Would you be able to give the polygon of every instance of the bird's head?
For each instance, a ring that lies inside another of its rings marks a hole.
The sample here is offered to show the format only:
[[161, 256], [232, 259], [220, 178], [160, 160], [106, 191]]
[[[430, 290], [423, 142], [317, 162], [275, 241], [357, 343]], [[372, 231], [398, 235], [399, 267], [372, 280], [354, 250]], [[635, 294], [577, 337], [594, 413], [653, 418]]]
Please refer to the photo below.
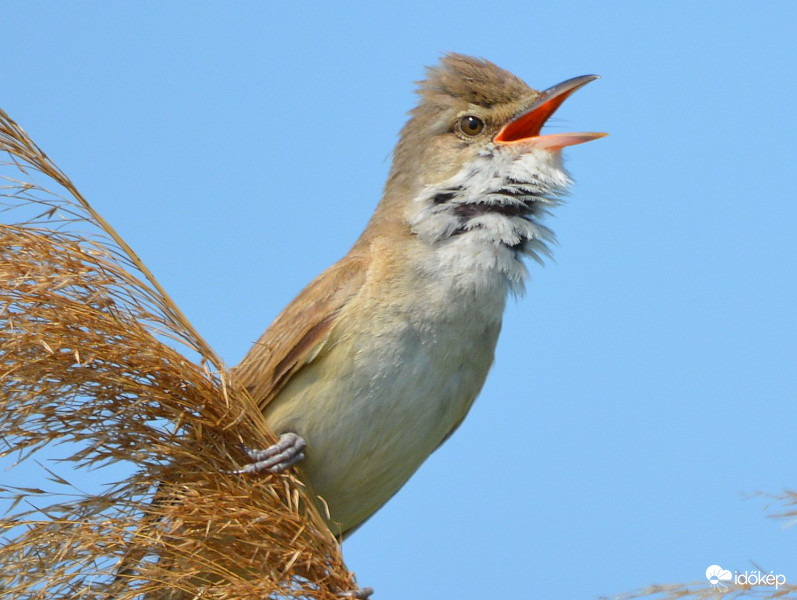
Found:
[[420, 102], [411, 112], [411, 117], [403, 129], [394, 155], [393, 174], [400, 177], [403, 172], [426, 185], [437, 184], [453, 176], [468, 163], [487, 153], [518, 154], [546, 150], [550, 153], [565, 147], [603, 137], [604, 133], [561, 133], [542, 135], [540, 131], [548, 119], [571, 93], [598, 77], [594, 75], [576, 77], [541, 92], [530, 87], [514, 75], [488, 61], [457, 54], [449, 54], [443, 57], [439, 65], [427, 68], [427, 78], [418, 84]]
[[456, 236], [467, 234], [536, 258], [547, 251], [545, 242], [553, 236], [538, 220], [564, 193], [569, 179], [561, 163], [560, 149], [602, 137], [605, 133], [540, 133], [545, 123], [571, 93], [598, 77], [591, 75], [573, 78], [543, 91], [533, 89], [511, 73], [488, 61], [457, 54], [447, 54], [438, 65], [427, 69], [426, 79], [420, 82], [417, 91], [421, 99], [401, 132], [381, 209], [400, 213], [412, 232], [431, 244], [443, 243]]

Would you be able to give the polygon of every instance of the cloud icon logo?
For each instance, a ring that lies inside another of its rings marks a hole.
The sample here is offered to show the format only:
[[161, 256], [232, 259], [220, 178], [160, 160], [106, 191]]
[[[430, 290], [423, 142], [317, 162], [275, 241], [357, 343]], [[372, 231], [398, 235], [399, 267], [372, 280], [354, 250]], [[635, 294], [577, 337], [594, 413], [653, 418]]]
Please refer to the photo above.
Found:
[[713, 586], [721, 586], [723, 581], [731, 581], [732, 575], [730, 571], [722, 569], [719, 565], [710, 565], [706, 571], [706, 577]]

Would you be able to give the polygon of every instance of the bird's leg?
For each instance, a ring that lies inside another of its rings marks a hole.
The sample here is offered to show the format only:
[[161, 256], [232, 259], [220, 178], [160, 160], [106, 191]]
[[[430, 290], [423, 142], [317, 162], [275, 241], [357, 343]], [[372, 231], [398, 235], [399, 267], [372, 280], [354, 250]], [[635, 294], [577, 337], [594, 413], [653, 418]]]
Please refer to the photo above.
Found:
[[264, 472], [275, 473], [283, 472], [293, 465], [305, 458], [304, 449], [307, 443], [301, 436], [292, 432], [287, 432], [280, 435], [278, 442], [265, 449], [256, 449], [244, 448], [245, 452], [253, 462], [240, 469], [230, 472], [236, 474], [251, 474]]

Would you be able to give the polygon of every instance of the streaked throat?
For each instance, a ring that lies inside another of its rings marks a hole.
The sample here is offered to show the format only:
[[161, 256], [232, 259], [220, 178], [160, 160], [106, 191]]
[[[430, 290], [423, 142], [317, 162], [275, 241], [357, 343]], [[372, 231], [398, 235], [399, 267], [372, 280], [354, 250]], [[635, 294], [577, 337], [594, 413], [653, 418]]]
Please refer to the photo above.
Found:
[[[494, 146], [484, 150], [466, 164], [453, 177], [439, 184], [427, 186], [409, 208], [408, 221], [412, 232], [428, 244], [448, 254], [462, 252], [463, 268], [495, 270], [504, 275], [513, 291], [521, 291], [527, 273], [521, 257], [528, 256], [540, 262], [550, 254], [549, 244], [555, 241], [554, 233], [541, 222], [565, 195], [570, 180], [561, 163], [560, 153], [541, 150], [531, 150], [515, 147]], [[448, 256], [447, 261], [457, 260], [454, 256]]]

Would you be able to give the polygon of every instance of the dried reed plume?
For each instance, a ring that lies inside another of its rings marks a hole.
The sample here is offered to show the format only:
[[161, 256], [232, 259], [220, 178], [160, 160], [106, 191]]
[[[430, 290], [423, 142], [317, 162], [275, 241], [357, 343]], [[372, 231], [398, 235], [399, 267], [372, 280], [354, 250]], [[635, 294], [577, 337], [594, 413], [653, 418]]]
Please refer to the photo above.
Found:
[[[231, 381], [222, 361], [193, 328], [137, 256], [84, 199], [69, 179], [1, 109], [0, 138], [5, 173], [0, 191], [3, 220], [0, 231], [0, 456], [9, 455], [29, 465], [44, 447], [56, 447], [75, 469], [132, 462], [134, 474], [96, 494], [72, 492], [68, 498], [43, 490], [0, 485], [0, 492], [12, 508], [0, 519], [0, 596], [6, 599], [63, 598], [163, 598], [264, 599], [269, 597], [331, 599], [358, 587], [342, 562], [339, 547], [317, 510], [312, 496], [294, 476], [245, 477], [224, 472], [243, 462], [242, 443], [263, 448], [275, 441], [248, 395]], [[62, 490], [69, 483], [52, 471], [51, 481]]]

